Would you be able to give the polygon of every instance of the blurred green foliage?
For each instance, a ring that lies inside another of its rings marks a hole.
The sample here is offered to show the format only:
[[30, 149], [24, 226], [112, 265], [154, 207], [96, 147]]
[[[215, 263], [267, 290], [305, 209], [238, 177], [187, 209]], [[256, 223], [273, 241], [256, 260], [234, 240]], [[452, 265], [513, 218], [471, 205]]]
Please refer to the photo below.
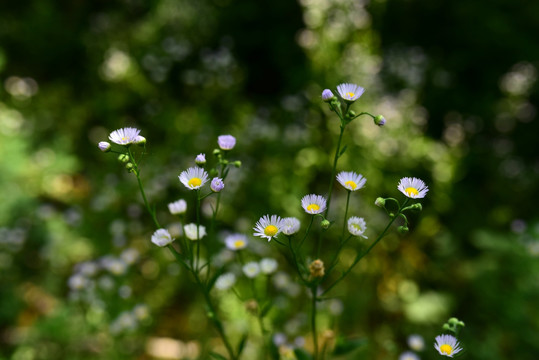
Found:
[[[419, 217], [411, 219], [412, 231], [404, 237], [392, 232], [334, 292], [344, 302], [343, 316], [321, 315], [321, 323], [339, 334], [369, 340], [358, 356], [368, 359], [395, 359], [406, 347], [406, 336], [421, 333], [428, 343], [423, 358], [436, 359], [431, 344], [442, 323], [452, 314], [467, 323], [461, 338], [469, 359], [534, 359], [539, 352], [538, 301], [539, 218], [533, 200], [538, 197], [537, 109], [538, 23], [539, 2], [382, 0], [373, 1], [315, 0], [260, 2], [232, 0], [78, 1], [32, 0], [0, 3], [0, 305], [0, 359], [149, 359], [149, 343], [163, 337], [208, 347], [219, 347], [194, 288], [168, 255], [150, 245], [151, 220], [144, 212], [135, 179], [95, 146], [114, 129], [136, 125], [148, 140], [149, 154], [142, 165], [142, 179], [163, 223], [174, 222], [166, 203], [193, 195], [183, 190], [176, 178], [200, 152], [210, 155], [219, 134], [233, 134], [239, 140], [234, 154], [244, 165], [230, 174], [219, 218], [223, 229], [249, 233], [259, 217], [267, 213], [303, 217], [299, 199], [307, 193], [326, 193], [339, 125], [320, 100], [321, 91], [343, 82], [356, 82], [367, 89], [357, 108], [384, 115], [389, 122], [381, 129], [362, 117], [350, 125], [343, 142], [349, 146], [337, 169], [358, 171], [368, 178], [367, 187], [351, 210], [366, 219], [373, 236], [387, 221], [373, 204], [377, 196], [396, 196], [396, 184], [403, 175], [423, 178], [431, 188]], [[95, 299], [73, 299], [68, 283], [77, 264], [110, 256], [119, 257], [126, 248], [136, 249], [141, 259], [122, 272], [95, 275], [112, 281], [114, 290], [103, 288]], [[231, 334], [237, 337], [253, 325], [239, 302], [224, 296], [220, 307], [227, 311]], [[126, 334], [111, 335], [111, 324], [143, 302], [152, 315]], [[272, 319], [294, 336], [309, 333], [300, 304], [293, 319], [274, 313]], [[335, 219], [346, 198], [336, 191], [333, 207]], [[267, 248], [254, 246], [258, 254], [269, 254]]]

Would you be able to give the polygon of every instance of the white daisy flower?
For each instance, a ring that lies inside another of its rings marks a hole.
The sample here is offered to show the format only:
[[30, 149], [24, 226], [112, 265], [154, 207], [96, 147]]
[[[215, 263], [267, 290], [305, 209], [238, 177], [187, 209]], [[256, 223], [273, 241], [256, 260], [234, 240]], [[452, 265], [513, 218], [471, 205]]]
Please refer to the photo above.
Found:
[[421, 180], [417, 178], [412, 178], [406, 177], [401, 179], [398, 185], [398, 189], [405, 195], [410, 198], [414, 199], [419, 198], [424, 198], [429, 190], [425, 183]]
[[263, 273], [267, 275], [274, 273], [276, 271], [278, 264], [276, 260], [272, 258], [264, 258], [260, 261], [259, 265], [262, 272]]
[[409, 351], [405, 351], [407, 352], [403, 352], [399, 357], [398, 360], [420, 360], [419, 356], [413, 352]]
[[253, 235], [265, 238], [267, 238], [269, 242], [272, 238], [277, 236], [282, 230], [283, 225], [283, 221], [280, 216], [274, 215], [265, 215], [259, 219], [254, 228], [255, 232]]
[[456, 337], [451, 335], [443, 334], [445, 335], [440, 335], [435, 338], [436, 344], [435, 342], [434, 346], [440, 355], [451, 357], [458, 353], [462, 350]]
[[127, 127], [128, 128], [123, 128], [113, 131], [109, 136], [109, 140], [117, 144], [122, 145], [129, 145], [136, 142], [138, 138], [140, 132], [141, 131], [135, 128]]
[[230, 289], [235, 283], [236, 281], [236, 276], [232, 273], [226, 273], [221, 275], [217, 278], [217, 279], [215, 283], [215, 288], [222, 291]]
[[198, 230], [198, 235], [197, 232], [197, 225], [193, 223], [189, 223], [191, 224], [184, 225], [184, 230], [185, 236], [189, 239], [193, 241], [202, 239], [206, 234], [206, 230], [205, 226], [201, 225], [199, 225]]
[[230, 250], [235, 251], [243, 249], [248, 245], [248, 241], [246, 236], [242, 234], [231, 234], [225, 238], [225, 243], [226, 247]]
[[352, 235], [367, 238], [367, 236], [363, 235], [366, 230], [366, 224], [365, 219], [354, 216], [349, 218], [348, 223], [348, 230]]
[[292, 235], [298, 232], [300, 228], [300, 222], [297, 218], [293, 217], [287, 217], [283, 219], [282, 232], [286, 235]]
[[180, 173], [179, 179], [184, 185], [186, 187], [191, 190], [198, 189], [202, 187], [208, 180], [208, 176], [207, 172], [203, 169], [199, 167], [192, 167]]
[[260, 271], [260, 267], [258, 263], [253, 261], [254, 262], [250, 262], [244, 265], [242, 269], [244, 274], [249, 278], [254, 278], [258, 275]]
[[187, 203], [184, 199], [180, 199], [176, 201], [168, 204], [168, 208], [171, 214], [175, 215], [184, 214], [186, 211], [187, 207]]
[[356, 100], [364, 93], [365, 89], [362, 87], [358, 85], [350, 83], [344, 83], [337, 86], [337, 90], [342, 99], [349, 102], [352, 102]]
[[326, 199], [323, 197], [319, 195], [310, 194], [303, 197], [301, 201], [302, 205], [302, 206], [307, 213], [312, 214], [319, 214], [326, 210]]
[[360, 174], [353, 172], [347, 172], [343, 171], [338, 174], [336, 178], [342, 186], [351, 191], [355, 191], [363, 188], [367, 180]]
[[151, 242], [158, 246], [162, 247], [166, 246], [171, 243], [174, 239], [173, 239], [168, 231], [168, 230], [162, 228], [157, 230], [153, 233], [153, 234], [151, 238]]

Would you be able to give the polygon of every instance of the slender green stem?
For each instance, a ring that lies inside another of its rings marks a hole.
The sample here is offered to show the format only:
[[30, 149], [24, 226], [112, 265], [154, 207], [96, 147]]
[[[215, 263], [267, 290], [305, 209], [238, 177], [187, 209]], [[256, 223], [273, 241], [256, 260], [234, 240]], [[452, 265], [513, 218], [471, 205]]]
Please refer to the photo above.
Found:
[[196, 272], [193, 272], [196, 282], [199, 286], [204, 295], [210, 314], [210, 318], [214, 324], [226, 348], [228, 353], [231, 360], [237, 360], [237, 356], [236, 356], [228, 339], [224, 331], [222, 324], [217, 317], [217, 313], [213, 304], [210, 297], [209, 293], [201, 280]]
[[343, 136], [345, 128], [345, 126], [341, 124], [340, 130], [340, 134], [338, 140], [337, 147], [334, 158], [332, 171], [329, 188], [328, 193], [327, 202], [327, 206], [324, 215], [326, 219], [330, 208], [330, 206], [331, 198], [336, 171], [338, 161], [340, 153], [340, 149]]
[[295, 268], [301, 280], [304, 284], [307, 284], [307, 282], [304, 278], [302, 274], [301, 270], [299, 266], [297, 257], [292, 244], [291, 240], [291, 236], [288, 237], [289, 241], [289, 247], [291, 251], [292, 255], [293, 263], [294, 261]]
[[313, 356], [314, 355], [313, 359], [318, 360], [318, 351], [319, 353], [318, 345], [318, 341], [316, 325], [317, 303], [317, 286], [312, 284], [311, 289], [312, 298], [311, 319], [311, 327], [313, 342], [314, 352]]
[[345, 212], [343, 223], [341, 239], [341, 243], [343, 241], [346, 228], [347, 220], [347, 216], [349, 207], [349, 203], [351, 192], [349, 189], [347, 192], [347, 199], [346, 203]]
[[345, 277], [355, 266], [360, 260], [368, 254], [385, 235], [387, 231], [393, 223], [399, 216], [400, 213], [407, 203], [408, 199], [407, 198], [400, 209], [399, 207], [398, 213], [394, 216], [391, 219], [383, 231], [372, 244], [368, 247], [366, 251], [362, 253], [357, 255], [356, 258], [350, 267], [342, 273], [340, 277], [328, 287], [324, 290], [321, 296], [325, 295], [327, 293]]
[[311, 227], [313, 223], [314, 218], [314, 214], [311, 218], [310, 222], [307, 228], [303, 238], [300, 242], [297, 248], [298, 252], [301, 248], [301, 247], [303, 244], [309, 233]]

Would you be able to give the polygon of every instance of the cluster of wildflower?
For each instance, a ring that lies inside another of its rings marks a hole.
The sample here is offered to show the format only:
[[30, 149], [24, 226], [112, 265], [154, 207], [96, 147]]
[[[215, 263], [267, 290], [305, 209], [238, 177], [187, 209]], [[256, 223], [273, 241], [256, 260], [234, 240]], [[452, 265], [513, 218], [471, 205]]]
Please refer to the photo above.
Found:
[[[398, 228], [401, 233], [408, 231], [408, 221], [404, 212], [410, 210], [421, 210], [421, 203], [406, 206], [410, 199], [415, 200], [424, 198], [429, 189], [422, 180], [415, 178], [402, 178], [397, 187], [406, 197], [402, 207], [398, 200], [391, 198], [378, 198], [375, 203], [386, 210], [390, 218], [389, 226], [363, 251], [358, 251], [355, 259], [336, 280], [330, 276], [338, 265], [340, 254], [351, 238], [368, 239], [366, 219], [355, 214], [348, 215], [350, 197], [365, 187], [367, 180], [362, 174], [354, 171], [336, 171], [338, 160], [347, 149], [340, 146], [345, 127], [355, 119], [364, 115], [370, 116], [376, 125], [383, 126], [387, 122], [382, 115], [373, 115], [366, 112], [357, 113], [349, 108], [365, 91], [361, 86], [347, 83], [337, 86], [338, 99], [329, 88], [323, 91], [322, 98], [340, 119], [341, 132], [335, 156], [328, 194], [305, 194], [298, 202], [308, 217], [308, 225], [301, 239], [297, 242], [295, 238], [301, 228], [301, 220], [295, 217], [284, 217], [274, 214], [267, 214], [260, 217], [253, 228], [253, 235], [289, 248], [291, 254], [287, 259], [294, 266], [299, 278], [300, 285], [294, 283], [285, 272], [277, 272], [278, 262], [272, 258], [255, 256], [252, 252], [242, 253], [250, 247], [247, 235], [234, 233], [227, 236], [220, 252], [215, 251], [218, 246], [214, 225], [226, 179], [231, 166], [240, 167], [241, 162], [227, 160], [228, 154], [236, 145], [236, 139], [231, 135], [220, 135], [217, 140], [218, 148], [212, 151], [218, 165], [207, 171], [206, 155], [202, 153], [193, 158], [195, 165], [181, 172], [178, 178], [185, 188], [196, 193], [196, 222], [187, 223], [187, 203], [183, 198], [168, 204], [170, 213], [179, 216], [182, 228], [173, 233], [159, 224], [154, 207], [150, 206], [144, 193], [137, 160], [133, 155], [130, 145], [135, 144], [146, 146], [146, 141], [138, 129], [130, 128], [119, 129], [110, 134], [109, 140], [123, 147], [119, 159], [137, 178], [142, 197], [156, 227], [151, 237], [151, 242], [160, 247], [167, 247], [187, 270], [205, 295], [209, 317], [217, 328], [231, 359], [237, 359], [241, 356], [242, 346], [237, 350], [232, 349], [216, 313], [209, 294], [213, 288], [221, 291], [232, 290], [245, 305], [247, 311], [258, 317], [262, 333], [266, 335], [263, 318], [273, 305], [267, 294], [265, 299], [259, 296], [256, 284], [265, 274], [264, 281], [268, 284], [273, 283], [277, 290], [284, 290], [292, 296], [301, 296], [301, 284], [311, 293], [312, 305], [310, 321], [313, 338], [314, 359], [318, 360], [318, 336], [316, 326], [316, 313], [323, 306], [317, 306], [318, 301], [353, 269], [356, 264], [380, 241], [391, 224], [398, 218], [403, 218], [406, 223]], [[336, 222], [328, 218], [334, 181], [338, 182], [346, 193], [347, 198], [342, 225], [342, 231], [335, 251], [321, 253], [322, 235]], [[315, 219], [320, 220], [320, 235], [318, 239], [316, 255], [307, 255], [302, 247], [311, 230]], [[210, 224], [204, 225], [200, 215], [201, 201], [214, 194], [218, 197], [211, 207], [213, 214]], [[289, 319], [286, 334], [293, 334], [307, 322], [307, 314], [299, 313], [296, 319]], [[234, 286], [241, 277], [250, 284], [251, 294], [245, 298]], [[241, 267], [225, 269], [225, 251], [232, 253]], [[285, 359], [289, 354], [291, 344], [286, 339], [277, 345]], [[112, 151], [110, 143], [102, 142], [97, 146], [104, 152]], [[320, 286], [330, 278], [333, 282], [324, 288]], [[120, 323], [130, 324], [125, 314]], [[324, 349], [333, 336], [327, 336]], [[203, 193], [207, 183], [211, 191]], [[331, 259], [321, 260], [326, 255], [331, 255]], [[298, 347], [296, 339], [293, 344]]]
[[99, 258], [93, 261], [87, 261], [76, 264], [72, 273], [67, 282], [70, 289], [70, 299], [74, 300], [83, 301], [87, 303], [101, 302], [100, 293], [110, 293], [117, 287], [117, 294], [124, 299], [131, 297], [132, 291], [130, 285], [121, 285], [123, 276], [128, 272], [130, 266], [134, 265], [137, 261], [139, 257], [139, 252], [133, 248], [126, 248], [119, 256], [107, 255]]

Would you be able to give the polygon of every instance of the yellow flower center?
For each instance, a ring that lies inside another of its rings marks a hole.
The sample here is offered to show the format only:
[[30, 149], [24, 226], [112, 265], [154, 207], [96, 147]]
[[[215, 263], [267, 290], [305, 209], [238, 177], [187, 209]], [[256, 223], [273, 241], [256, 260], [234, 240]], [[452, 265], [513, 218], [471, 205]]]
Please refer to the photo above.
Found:
[[234, 247], [237, 248], [243, 247], [245, 243], [243, 240], [236, 240], [234, 243]]
[[351, 226], [355, 229], [359, 231], [361, 230], [361, 226], [358, 224], [351, 224]]
[[307, 211], [311, 212], [316, 211], [318, 211], [320, 208], [320, 206], [316, 204], [311, 204], [307, 206]]
[[443, 344], [445, 345], [440, 346], [440, 350], [441, 352], [446, 354], [449, 355], [453, 352], [453, 348], [449, 345], [447, 344]]
[[353, 190], [355, 190], [357, 188], [357, 184], [353, 181], [350, 180], [350, 181], [345, 182], [345, 186], [347, 186], [351, 188]]
[[195, 177], [191, 179], [188, 182], [189, 187], [193, 188], [201, 185], [202, 182], [200, 178], [197, 178]]
[[409, 187], [405, 189], [405, 192], [409, 195], [413, 195], [417, 196], [418, 194], [418, 190], [412, 187]]
[[264, 230], [264, 234], [267, 236], [275, 236], [277, 234], [278, 230], [278, 228], [276, 226], [272, 225], [268, 225]]
[[355, 95], [356, 94], [352, 92], [349, 92], [345, 94], [351, 98], [353, 98]]

